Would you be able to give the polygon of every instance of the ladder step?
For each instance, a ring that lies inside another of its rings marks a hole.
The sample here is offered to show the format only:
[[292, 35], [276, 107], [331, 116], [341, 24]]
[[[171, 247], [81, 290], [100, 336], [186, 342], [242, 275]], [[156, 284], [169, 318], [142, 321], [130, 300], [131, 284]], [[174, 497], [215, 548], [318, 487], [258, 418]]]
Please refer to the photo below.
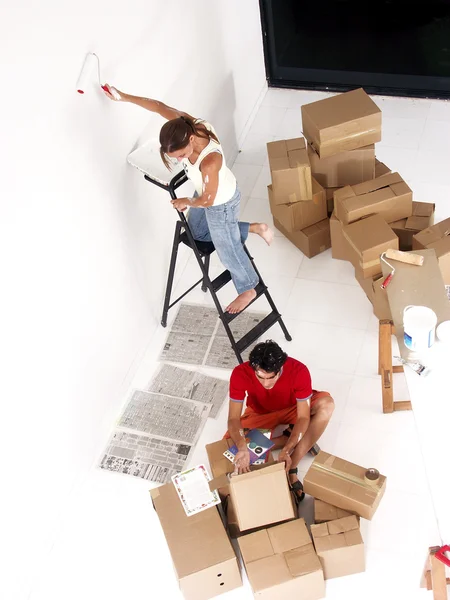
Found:
[[254, 327], [245, 335], [237, 342], [237, 349], [240, 354], [272, 326], [277, 323], [281, 316], [278, 312], [273, 311]]
[[212, 285], [215, 292], [219, 291], [222, 287], [224, 287], [230, 280], [231, 282], [231, 275], [229, 271], [225, 270], [218, 276], [212, 281]]
[[266, 285], [259, 282], [255, 289], [256, 291], [256, 295], [254, 299], [246, 306], [244, 310], [238, 313], [232, 314], [225, 311], [223, 321], [229, 323], [234, 319], [244, 312], [254, 302], [261, 296], [265, 293], [267, 289]]

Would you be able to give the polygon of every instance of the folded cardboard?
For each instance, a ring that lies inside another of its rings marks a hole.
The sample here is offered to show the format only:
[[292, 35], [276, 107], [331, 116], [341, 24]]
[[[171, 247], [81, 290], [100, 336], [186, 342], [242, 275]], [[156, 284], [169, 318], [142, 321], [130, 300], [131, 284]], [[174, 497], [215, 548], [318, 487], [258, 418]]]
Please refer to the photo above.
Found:
[[325, 587], [322, 567], [315, 551], [303, 518], [268, 529], [242, 536], [238, 541], [249, 581], [255, 598], [266, 600], [278, 600], [282, 598], [301, 598], [305, 600], [317, 600], [325, 597]]
[[413, 201], [412, 206], [412, 214], [410, 217], [389, 223], [390, 226], [399, 239], [399, 249], [403, 251], [411, 251], [413, 236], [425, 229], [433, 225], [434, 219], [435, 205], [432, 203], [419, 202]]
[[311, 171], [314, 178], [325, 188], [330, 188], [358, 184], [374, 178], [375, 166], [375, 147], [373, 144], [369, 146], [339, 153], [325, 158], [320, 158], [312, 146], [308, 143], [308, 154], [311, 166]]
[[309, 258], [313, 257], [331, 247], [330, 228], [330, 223], [328, 219], [325, 219], [315, 224], [300, 231], [288, 232], [278, 220], [274, 216], [274, 225], [277, 229]]
[[335, 211], [337, 218], [345, 224], [351, 223], [363, 217], [373, 214], [380, 214], [386, 222], [393, 222], [412, 215], [412, 191], [398, 173], [390, 173], [374, 179], [354, 186], [346, 186], [335, 191], [334, 196]]
[[355, 273], [356, 279], [366, 294], [373, 307], [373, 314], [380, 320], [392, 320], [391, 312], [387, 295], [386, 289], [382, 289], [381, 286], [385, 278], [383, 275], [372, 278], [362, 278], [359, 273]]
[[332, 255], [333, 259], [350, 260], [352, 252], [350, 245], [343, 232], [344, 225], [339, 221], [333, 212], [330, 218], [329, 224], [330, 226], [330, 232]]
[[311, 178], [311, 170], [305, 141], [303, 137], [293, 139], [276, 141], [267, 143], [268, 157], [276, 203], [293, 203], [301, 201], [311, 200], [313, 192]]
[[324, 188], [317, 183], [313, 177], [312, 182], [312, 199], [304, 202], [297, 202], [290, 204], [277, 204], [276, 197], [272, 184], [268, 186], [268, 195], [272, 214], [283, 226], [287, 231], [292, 232], [299, 231], [304, 229], [327, 218], [327, 202]]
[[151, 490], [152, 500], [167, 541], [182, 593], [187, 600], [206, 600], [241, 586], [241, 576], [235, 554], [216, 506], [188, 517], [185, 512], [172, 482]]
[[425, 229], [419, 233], [413, 236], [413, 250], [420, 249], [434, 249], [437, 257], [442, 275], [445, 285], [450, 285], [450, 218], [449, 218]]
[[374, 215], [355, 222], [342, 228], [344, 236], [349, 243], [349, 259], [355, 268], [356, 276], [363, 278], [374, 277], [381, 274], [381, 270], [380, 255], [385, 251], [390, 248], [398, 250], [398, 238], [389, 226], [380, 215]]
[[339, 188], [325, 188], [325, 192], [327, 203], [327, 212], [330, 217], [334, 210], [334, 192]]
[[301, 106], [302, 116], [303, 132], [306, 138], [312, 145], [322, 159], [339, 153], [367, 146], [381, 141], [381, 111], [362, 88]]
[[375, 159], [375, 178], [377, 178], [383, 175], [387, 174], [391, 172], [391, 169], [388, 167], [383, 163], [377, 159]]
[[353, 513], [327, 503], [323, 501], [318, 499], [314, 499], [314, 523], [317, 524], [323, 523], [345, 517], [351, 516]]
[[353, 515], [316, 525], [311, 525], [311, 532], [315, 548], [323, 569], [325, 580], [329, 579], [359, 573], [365, 571], [365, 557], [363, 540], [360, 532], [359, 523], [356, 516]]
[[374, 515], [384, 493], [386, 485], [386, 477], [381, 474], [375, 482], [367, 482], [365, 478], [366, 468], [362, 467], [321, 451], [315, 458], [304, 478], [303, 483], [305, 493], [367, 519], [371, 520]]

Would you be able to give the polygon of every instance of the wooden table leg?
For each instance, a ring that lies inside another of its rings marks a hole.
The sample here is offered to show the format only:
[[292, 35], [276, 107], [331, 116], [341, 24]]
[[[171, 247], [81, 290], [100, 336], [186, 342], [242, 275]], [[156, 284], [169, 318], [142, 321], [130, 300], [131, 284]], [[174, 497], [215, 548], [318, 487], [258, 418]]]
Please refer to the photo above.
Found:
[[394, 402], [393, 391], [393, 373], [398, 373], [403, 372], [403, 366], [392, 366], [392, 336], [394, 329], [392, 321], [382, 319], [379, 323], [379, 345], [378, 370], [381, 377], [382, 393], [383, 413], [391, 413], [395, 411], [406, 410], [412, 410], [411, 401], [400, 401]]

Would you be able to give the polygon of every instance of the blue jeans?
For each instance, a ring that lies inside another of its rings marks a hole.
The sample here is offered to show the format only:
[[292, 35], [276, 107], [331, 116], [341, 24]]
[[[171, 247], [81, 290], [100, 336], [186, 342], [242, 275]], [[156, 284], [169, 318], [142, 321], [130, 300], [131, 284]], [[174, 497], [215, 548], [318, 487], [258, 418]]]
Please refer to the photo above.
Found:
[[250, 223], [238, 221], [241, 194], [237, 188], [234, 195], [228, 202], [219, 205], [202, 208], [193, 207], [189, 209], [187, 220], [195, 240], [213, 243], [219, 258], [225, 268], [229, 270], [238, 294], [255, 288], [259, 281], [258, 277], [243, 247], [249, 233]]

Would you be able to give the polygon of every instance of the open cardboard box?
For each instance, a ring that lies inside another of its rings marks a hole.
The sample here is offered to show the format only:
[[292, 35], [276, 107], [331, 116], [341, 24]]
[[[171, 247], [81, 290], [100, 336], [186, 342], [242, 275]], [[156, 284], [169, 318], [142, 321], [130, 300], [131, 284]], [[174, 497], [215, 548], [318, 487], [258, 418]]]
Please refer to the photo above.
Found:
[[320, 158], [312, 146], [308, 143], [308, 154], [311, 166], [311, 171], [314, 178], [325, 188], [334, 188], [361, 183], [374, 178], [375, 166], [375, 147], [373, 144], [369, 146], [339, 153], [325, 158]]
[[390, 226], [399, 239], [399, 249], [402, 251], [412, 251], [413, 236], [425, 229], [433, 225], [434, 221], [435, 205], [436, 204], [412, 201], [412, 215], [407, 218], [401, 219], [397, 221], [389, 223]]
[[351, 91], [301, 106], [303, 131], [304, 135], [322, 159], [339, 153], [371, 145], [381, 140], [381, 111], [378, 107], [362, 88]]
[[345, 225], [372, 214], [380, 214], [387, 223], [412, 216], [412, 191], [398, 173], [390, 173], [354, 186], [345, 186], [334, 193], [335, 212], [338, 219]]
[[365, 571], [365, 558], [364, 545], [359, 526], [358, 520], [356, 516], [353, 515], [320, 524], [311, 525], [311, 532], [315, 548], [323, 569], [325, 580], [329, 579], [359, 573]]
[[185, 512], [172, 481], [150, 491], [153, 504], [160, 521], [170, 552], [181, 590], [186, 600], [207, 600], [220, 594], [234, 589], [242, 585], [240, 572], [236, 556], [216, 506], [188, 517]]
[[311, 258], [326, 250], [331, 247], [330, 226], [330, 222], [328, 218], [323, 220], [300, 231], [288, 232], [278, 220], [274, 216], [274, 226], [306, 256]]
[[296, 232], [304, 229], [327, 218], [327, 202], [324, 188], [318, 184], [314, 177], [312, 180], [312, 199], [308, 201], [289, 204], [284, 204], [278, 201], [272, 185], [268, 185], [268, 196], [272, 214], [283, 226], [289, 232]]
[[384, 493], [386, 485], [386, 477], [382, 475], [374, 482], [368, 483], [365, 478], [366, 468], [356, 465], [325, 452], [321, 451], [315, 458], [304, 478], [303, 483], [305, 493], [338, 507], [370, 520], [374, 515]]
[[298, 519], [288, 523], [242, 536], [238, 541], [249, 580], [255, 598], [266, 600], [279, 600], [283, 598], [300, 598], [304, 600], [319, 600], [325, 596], [325, 586], [322, 568], [303, 519]]
[[450, 218], [449, 218], [425, 229], [419, 233], [413, 236], [413, 250], [428, 249], [434, 249], [438, 260], [439, 265], [445, 285], [450, 285]]
[[311, 169], [305, 142], [304, 138], [293, 139], [276, 141], [267, 143], [268, 156], [274, 192], [274, 202], [282, 204], [311, 200], [313, 194], [311, 176]]

